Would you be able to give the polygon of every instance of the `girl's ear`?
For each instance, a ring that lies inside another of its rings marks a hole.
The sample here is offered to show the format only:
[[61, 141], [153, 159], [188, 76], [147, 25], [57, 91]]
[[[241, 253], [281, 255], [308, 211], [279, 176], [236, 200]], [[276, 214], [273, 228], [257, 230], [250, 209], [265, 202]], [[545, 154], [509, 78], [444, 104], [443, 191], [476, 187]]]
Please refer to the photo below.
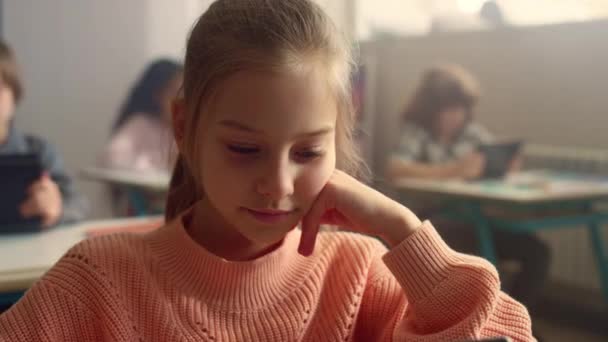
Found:
[[182, 149], [185, 131], [185, 102], [183, 98], [179, 98], [172, 101], [171, 107], [172, 117], [172, 125], [173, 135], [175, 139], [178, 148], [181, 153]]

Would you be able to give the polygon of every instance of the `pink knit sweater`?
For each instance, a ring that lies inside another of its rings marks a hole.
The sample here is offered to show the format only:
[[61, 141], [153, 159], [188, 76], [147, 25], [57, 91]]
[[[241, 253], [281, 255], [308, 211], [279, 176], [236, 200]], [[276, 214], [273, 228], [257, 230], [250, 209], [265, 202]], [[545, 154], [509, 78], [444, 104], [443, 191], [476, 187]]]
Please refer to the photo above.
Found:
[[509, 336], [515, 341], [532, 341], [530, 319], [525, 308], [499, 290], [499, 282], [495, 269], [483, 259], [456, 253], [447, 246], [428, 222], [403, 242], [389, 251], [377, 240], [353, 233], [329, 232], [319, 234], [315, 251], [310, 258], [297, 254], [300, 230], [291, 231], [277, 250], [250, 262], [229, 262], [209, 253], [193, 241], [179, 219], [158, 230], [144, 235], [123, 233], [90, 239], [75, 246], [11, 309], [0, 317], [0, 341], [313, 341], [456, 341], [495, 336]]

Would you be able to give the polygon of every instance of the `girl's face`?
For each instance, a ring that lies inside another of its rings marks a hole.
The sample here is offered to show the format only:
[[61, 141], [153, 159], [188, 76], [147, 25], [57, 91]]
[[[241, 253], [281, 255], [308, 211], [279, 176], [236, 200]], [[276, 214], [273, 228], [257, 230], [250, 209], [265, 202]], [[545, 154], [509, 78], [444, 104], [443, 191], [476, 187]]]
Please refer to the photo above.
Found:
[[231, 229], [255, 244], [264, 245], [280, 241], [286, 233], [297, 225], [329, 179], [336, 166], [335, 135], [337, 107], [323, 74], [317, 71], [294, 73], [268, 73], [245, 71], [232, 76], [223, 83], [219, 92], [202, 114], [206, 119], [199, 138], [202, 175], [198, 175], [202, 183], [207, 201], [225, 224], [221, 229]]
[[13, 116], [15, 104], [14, 95], [12, 90], [2, 79], [0, 76], [0, 144], [2, 144], [8, 136], [11, 121]]
[[439, 140], [450, 140], [456, 137], [465, 125], [467, 118], [467, 113], [466, 109], [462, 106], [453, 106], [442, 110], [439, 114], [437, 118], [436, 129]]

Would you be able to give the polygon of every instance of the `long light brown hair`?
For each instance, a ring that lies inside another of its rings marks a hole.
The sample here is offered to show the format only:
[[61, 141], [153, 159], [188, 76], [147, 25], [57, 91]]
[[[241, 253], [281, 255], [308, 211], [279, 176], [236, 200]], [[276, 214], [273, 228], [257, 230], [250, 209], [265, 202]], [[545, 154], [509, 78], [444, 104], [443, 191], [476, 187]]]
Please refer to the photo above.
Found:
[[203, 196], [203, 187], [199, 180], [200, 170], [200, 154], [197, 142], [204, 119], [203, 113], [210, 103], [221, 82], [238, 72], [248, 70], [280, 72], [312, 63], [323, 68], [337, 104], [338, 116], [336, 127], [336, 142], [337, 168], [356, 176], [360, 169], [361, 161], [353, 140], [354, 113], [352, 103], [350, 77], [353, 65], [349, 44], [320, 7], [309, 0], [218, 0], [211, 5], [194, 26], [188, 40], [184, 68], [183, 98], [185, 109], [183, 140], [172, 176], [165, 215], [167, 220], [171, 220]]
[[478, 82], [465, 68], [452, 64], [445, 64], [436, 66], [429, 69], [424, 73], [418, 87], [404, 112], [404, 119], [409, 122], [417, 124], [425, 129], [433, 135], [439, 114], [444, 110], [456, 106], [461, 106], [466, 110], [469, 122], [472, 118], [473, 114], [473, 110], [478, 100], [480, 93]]

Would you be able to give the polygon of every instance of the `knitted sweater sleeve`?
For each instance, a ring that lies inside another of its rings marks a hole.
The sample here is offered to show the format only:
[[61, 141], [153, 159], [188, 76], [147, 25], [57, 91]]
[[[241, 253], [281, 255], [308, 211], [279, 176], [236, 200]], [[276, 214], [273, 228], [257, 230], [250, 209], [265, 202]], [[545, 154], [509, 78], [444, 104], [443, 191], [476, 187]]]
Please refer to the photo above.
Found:
[[491, 264], [481, 258], [457, 253], [448, 247], [427, 220], [414, 234], [382, 256], [375, 258], [369, 273], [355, 330], [355, 340], [370, 341], [462, 341], [501, 336], [509, 337], [514, 341], [533, 341], [530, 318], [525, 307], [501, 291], [497, 272]]

